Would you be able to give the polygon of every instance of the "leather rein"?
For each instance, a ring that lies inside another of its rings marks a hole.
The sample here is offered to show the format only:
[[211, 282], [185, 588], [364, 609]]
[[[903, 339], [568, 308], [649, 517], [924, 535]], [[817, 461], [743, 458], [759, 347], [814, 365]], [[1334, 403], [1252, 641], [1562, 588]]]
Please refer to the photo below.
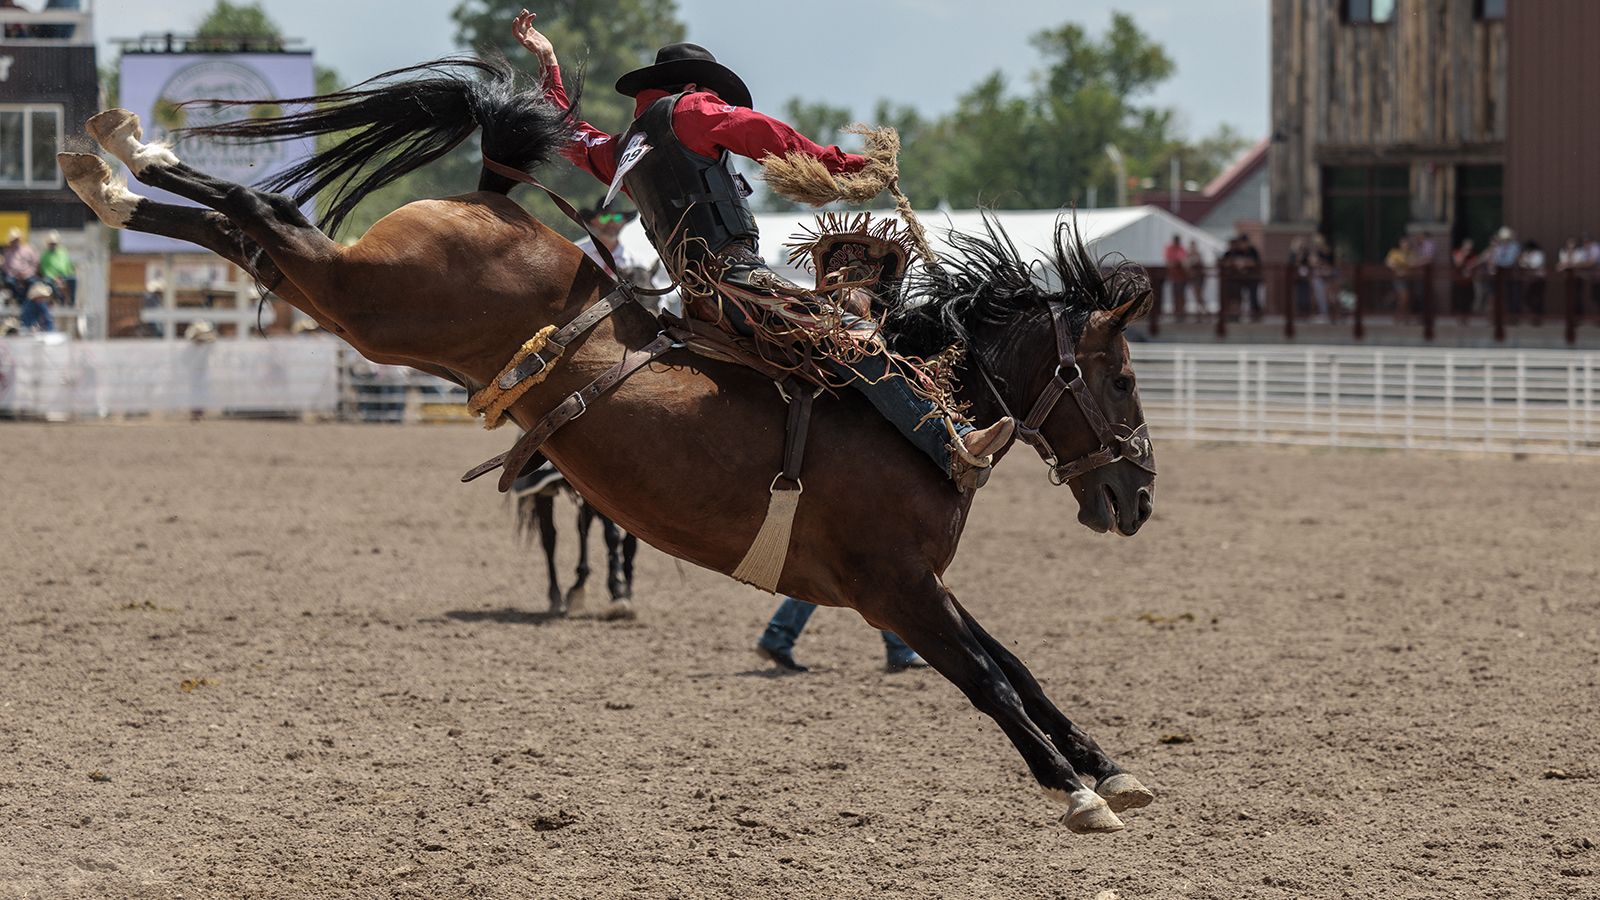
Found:
[[[1049, 305], [1058, 351], [1058, 361], [1051, 381], [1034, 403], [1026, 418], [1018, 421], [1016, 437], [1033, 447], [1050, 468], [1049, 478], [1053, 484], [1061, 485], [1101, 467], [1124, 459], [1152, 474], [1156, 474], [1152, 444], [1146, 422], [1133, 428], [1123, 425], [1112, 425], [1088, 390], [1076, 361], [1075, 346], [1065, 320], [1066, 304], [1052, 300]], [[1101, 442], [1100, 448], [1064, 464], [1040, 429], [1063, 395], [1070, 394]], [[977, 359], [980, 372], [994, 397], [1006, 415], [1013, 414], [987, 370], [980, 354]]]

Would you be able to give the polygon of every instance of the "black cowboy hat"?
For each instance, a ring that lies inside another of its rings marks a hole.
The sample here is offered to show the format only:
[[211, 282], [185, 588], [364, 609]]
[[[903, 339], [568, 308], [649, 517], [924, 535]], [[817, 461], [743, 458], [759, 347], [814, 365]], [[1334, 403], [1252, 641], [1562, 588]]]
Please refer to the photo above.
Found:
[[608, 209], [604, 208], [605, 198], [602, 194], [591, 206], [583, 207], [578, 210], [580, 218], [585, 222], [603, 214], [621, 214], [625, 224], [638, 216], [638, 210], [614, 208]]
[[635, 97], [644, 90], [662, 88], [691, 83], [714, 90], [724, 101], [737, 106], [752, 107], [752, 99], [748, 88], [732, 70], [717, 62], [712, 54], [701, 46], [691, 43], [676, 43], [659, 48], [654, 65], [628, 72], [619, 78], [615, 88], [623, 95]]

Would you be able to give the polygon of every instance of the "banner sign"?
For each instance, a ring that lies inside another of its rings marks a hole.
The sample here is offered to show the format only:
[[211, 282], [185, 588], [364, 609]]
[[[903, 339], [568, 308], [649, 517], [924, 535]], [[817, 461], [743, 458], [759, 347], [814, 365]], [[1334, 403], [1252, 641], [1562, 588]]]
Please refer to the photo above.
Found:
[[[314, 62], [310, 52], [218, 54], [125, 53], [121, 57], [121, 105], [139, 114], [146, 143], [168, 143], [182, 162], [206, 174], [231, 182], [256, 186], [314, 153], [314, 136], [277, 143], [250, 143], [177, 137], [181, 129], [250, 117], [261, 118], [295, 111], [278, 106], [274, 98], [305, 97], [315, 93]], [[131, 253], [204, 252], [194, 244], [158, 236], [123, 230], [120, 249]], [[197, 204], [128, 178], [130, 191], [159, 202], [189, 206]], [[259, 101], [249, 105], [183, 104], [197, 100]]]

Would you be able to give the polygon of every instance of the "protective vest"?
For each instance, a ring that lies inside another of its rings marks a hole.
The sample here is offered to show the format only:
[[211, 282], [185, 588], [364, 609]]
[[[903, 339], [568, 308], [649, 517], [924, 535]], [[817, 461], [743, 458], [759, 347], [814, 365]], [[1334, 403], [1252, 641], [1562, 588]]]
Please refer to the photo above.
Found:
[[672, 113], [682, 93], [654, 100], [618, 140], [618, 166], [623, 183], [638, 208], [646, 233], [663, 259], [673, 259], [682, 247], [686, 258], [692, 260], [722, 249], [737, 240], [756, 241], [759, 232], [746, 198], [751, 192], [747, 183], [732, 167], [730, 151], [724, 150], [719, 158], [705, 157], [686, 148], [676, 137], [672, 128]]

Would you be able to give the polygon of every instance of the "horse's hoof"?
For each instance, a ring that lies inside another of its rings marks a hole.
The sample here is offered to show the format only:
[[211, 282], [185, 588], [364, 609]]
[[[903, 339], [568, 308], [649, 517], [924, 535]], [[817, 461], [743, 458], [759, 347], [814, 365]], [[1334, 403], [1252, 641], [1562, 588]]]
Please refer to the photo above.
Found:
[[102, 158], [94, 154], [67, 152], [60, 152], [55, 155], [58, 165], [69, 184], [76, 182], [86, 187], [109, 183], [113, 176], [112, 171]]
[[611, 603], [602, 615], [604, 620], [632, 620], [637, 618], [637, 613], [630, 600], [616, 600]]
[[86, 122], [86, 127], [92, 137], [108, 152], [124, 164], [136, 179], [153, 166], [175, 166], [180, 162], [168, 148], [160, 144], [146, 144], [142, 142], [143, 132], [137, 115], [125, 109], [111, 109], [98, 114]]
[[107, 142], [117, 142], [130, 137], [136, 142], [142, 139], [143, 134], [138, 115], [123, 108], [113, 108], [97, 114], [89, 119], [86, 124], [87, 131], [101, 146], [110, 149]]
[[1057, 802], [1064, 802], [1070, 809], [1063, 821], [1073, 833], [1109, 833], [1123, 830], [1126, 826], [1111, 810], [1104, 799], [1085, 787], [1063, 798], [1058, 791], [1046, 791], [1046, 796]]
[[58, 165], [66, 177], [68, 185], [95, 213], [108, 226], [120, 229], [126, 228], [141, 198], [130, 192], [120, 178], [115, 178], [113, 172], [103, 159], [93, 154], [62, 152], [57, 154]]
[[586, 588], [581, 585], [576, 585], [567, 591], [565, 599], [565, 614], [570, 614], [583, 608], [586, 600]]
[[1110, 777], [1096, 786], [1096, 793], [1105, 799], [1110, 810], [1114, 813], [1120, 813], [1126, 810], [1145, 807], [1153, 801], [1155, 795], [1130, 774], [1124, 773]]

